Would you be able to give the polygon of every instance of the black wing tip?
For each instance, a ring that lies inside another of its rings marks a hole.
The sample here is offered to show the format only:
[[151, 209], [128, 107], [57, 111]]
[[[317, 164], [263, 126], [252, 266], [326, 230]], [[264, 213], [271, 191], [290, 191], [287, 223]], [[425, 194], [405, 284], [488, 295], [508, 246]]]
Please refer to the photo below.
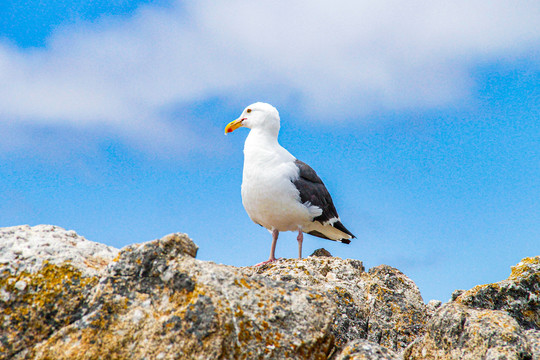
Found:
[[[349, 239], [343, 239], [339, 240], [340, 242], [346, 244], [350, 244], [351, 242], [351, 240]], [[353, 237], [354, 239], [354, 236]]]
[[341, 231], [351, 236], [351, 238], [357, 238], [340, 222], [342, 221], [336, 221], [332, 226]]

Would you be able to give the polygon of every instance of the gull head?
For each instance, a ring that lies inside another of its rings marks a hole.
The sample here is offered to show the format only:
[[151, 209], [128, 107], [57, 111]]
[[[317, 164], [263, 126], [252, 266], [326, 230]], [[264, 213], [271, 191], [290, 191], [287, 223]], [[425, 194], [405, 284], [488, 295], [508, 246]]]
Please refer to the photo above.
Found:
[[279, 114], [276, 108], [269, 104], [260, 102], [257, 102], [246, 107], [239, 118], [229, 123], [225, 128], [225, 135], [241, 127], [245, 127], [251, 129], [258, 129], [265, 131], [278, 133], [280, 126], [280, 119]]

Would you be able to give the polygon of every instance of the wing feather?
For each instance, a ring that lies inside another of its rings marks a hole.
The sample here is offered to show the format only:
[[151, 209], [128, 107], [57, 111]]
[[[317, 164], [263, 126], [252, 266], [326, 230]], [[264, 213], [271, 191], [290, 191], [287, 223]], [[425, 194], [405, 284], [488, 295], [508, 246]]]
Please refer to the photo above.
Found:
[[[299, 170], [299, 178], [293, 181], [293, 183], [300, 192], [300, 198], [302, 203], [309, 203], [320, 208], [322, 211], [321, 215], [317, 216], [312, 220], [318, 221], [324, 225], [331, 225], [354, 238], [354, 235], [346, 229], [340, 221], [337, 211], [333, 203], [333, 201], [327, 189], [322, 181], [315, 171], [307, 164], [297, 159], [295, 163]], [[320, 235], [314, 235], [321, 237]]]

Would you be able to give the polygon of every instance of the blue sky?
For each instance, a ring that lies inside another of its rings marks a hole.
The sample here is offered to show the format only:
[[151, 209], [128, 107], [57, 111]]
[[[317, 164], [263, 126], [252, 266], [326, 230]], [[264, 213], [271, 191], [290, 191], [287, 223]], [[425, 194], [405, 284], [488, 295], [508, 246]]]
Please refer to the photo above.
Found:
[[[359, 238], [348, 246], [308, 236], [303, 244], [305, 256], [322, 246], [338, 257], [361, 259], [368, 268], [384, 263], [399, 268], [419, 285], [426, 302], [433, 298], [447, 300], [453, 290], [504, 279], [521, 258], [540, 254], [540, 29], [540, 3], [534, 1], [378, 2], [338, 1], [333, 3], [293, 1], [281, 6], [274, 2], [66, 1], [1, 2], [0, 8], [0, 226], [53, 224], [72, 229], [91, 240], [119, 247], [153, 239], [172, 232], [187, 232], [200, 247], [198, 258], [233, 265], [250, 265], [268, 258], [271, 235], [250, 221], [241, 204], [240, 188], [246, 128], [224, 137], [222, 128], [252, 102], [265, 100], [278, 108], [282, 121], [280, 144], [317, 170], [331, 192], [344, 224]], [[294, 233], [281, 233], [276, 255], [294, 258], [297, 246]]]

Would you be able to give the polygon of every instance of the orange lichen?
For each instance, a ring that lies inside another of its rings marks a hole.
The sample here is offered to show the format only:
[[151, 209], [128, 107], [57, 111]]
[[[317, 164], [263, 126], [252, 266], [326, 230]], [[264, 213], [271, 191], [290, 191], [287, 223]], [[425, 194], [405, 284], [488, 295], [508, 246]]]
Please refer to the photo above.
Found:
[[[0, 288], [11, 296], [0, 310], [0, 316], [10, 323], [6, 326], [7, 331], [5, 334], [8, 339], [24, 339], [17, 341], [18, 346], [27, 346], [45, 339], [53, 330], [71, 323], [77, 318], [73, 316], [84, 299], [84, 290], [87, 290], [98, 282], [97, 277], [85, 276], [76, 268], [68, 262], [58, 265], [44, 261], [42, 268], [36, 272], [32, 273], [25, 271], [15, 275], [8, 274], [4, 271], [4, 275], [0, 280]], [[17, 347], [13, 347], [12, 351], [18, 351]]]
[[530, 257], [522, 259], [520, 263], [516, 265], [511, 267], [512, 270], [510, 275], [508, 279], [512, 280], [516, 280], [523, 277], [526, 274], [531, 271], [531, 265], [540, 265], [540, 256], [535, 256], [537, 257]]

